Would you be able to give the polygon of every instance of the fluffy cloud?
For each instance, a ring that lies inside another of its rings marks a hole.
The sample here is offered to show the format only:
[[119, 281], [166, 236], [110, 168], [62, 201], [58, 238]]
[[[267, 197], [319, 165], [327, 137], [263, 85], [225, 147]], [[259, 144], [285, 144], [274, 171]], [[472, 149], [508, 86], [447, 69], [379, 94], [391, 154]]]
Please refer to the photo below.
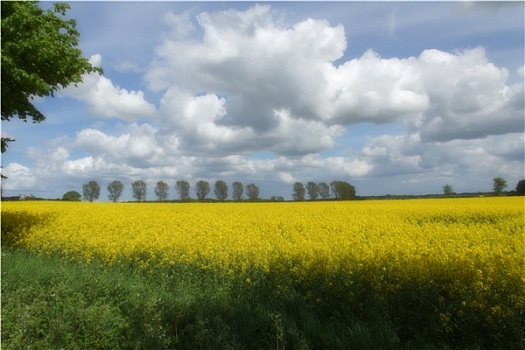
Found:
[[499, 68], [487, 60], [484, 50], [481, 47], [456, 54], [451, 54], [435, 50], [428, 50], [422, 53], [419, 59], [427, 93], [431, 98], [431, 107], [426, 112], [421, 131], [422, 137], [429, 140], [445, 140], [482, 138], [488, 135], [495, 135], [523, 131], [523, 115], [524, 111], [523, 94], [523, 82], [508, 87], [505, 83], [508, 77], [508, 71], [503, 68]]
[[24, 190], [34, 188], [37, 184], [37, 179], [29, 167], [27, 167], [18, 163], [10, 163], [3, 169], [2, 174], [7, 176], [7, 181], [2, 180], [2, 188], [5, 190]]
[[164, 154], [164, 149], [155, 138], [156, 129], [147, 124], [139, 125], [133, 123], [127, 128], [127, 132], [119, 136], [110, 136], [99, 130], [93, 129], [85, 129], [80, 131], [77, 136], [74, 146], [78, 147], [86, 151], [90, 154], [103, 156], [111, 162], [118, 163], [124, 163], [134, 167], [145, 168], [158, 163]]
[[[497, 175], [512, 174], [523, 174], [524, 170], [523, 160], [525, 156], [523, 146], [524, 138], [522, 133], [511, 133], [513, 134], [489, 136], [483, 139], [455, 140], [440, 142], [425, 142], [416, 134], [401, 136], [384, 135], [371, 139], [368, 145], [361, 150], [360, 159], [370, 165], [372, 169], [367, 175], [379, 178], [383, 177], [388, 178], [394, 175], [402, 175], [408, 178], [416, 178], [454, 183], [459, 191], [476, 191], [482, 189], [490, 191], [487, 187], [491, 178]], [[481, 183], [479, 179], [484, 179], [485, 183]]]
[[[69, 179], [84, 181], [95, 179], [100, 181], [145, 179], [150, 187], [158, 180], [168, 181], [205, 179], [291, 185], [296, 181], [331, 181], [335, 179], [350, 179], [357, 182], [371, 178], [379, 183], [369, 193], [394, 193], [383, 179], [402, 178], [406, 187], [397, 192], [428, 193], [424, 183], [452, 183], [457, 191], [483, 189], [482, 184], [471, 180], [496, 176], [495, 169], [516, 177], [523, 174], [523, 121], [524, 107], [523, 66], [516, 73], [495, 65], [481, 47], [446, 52], [430, 48], [413, 57], [383, 57], [371, 48], [358, 57], [348, 57], [345, 28], [341, 25], [311, 18], [288, 24], [269, 6], [254, 5], [246, 10], [203, 12], [195, 16], [189, 11], [179, 14], [167, 13], [163, 16], [169, 29], [159, 38], [150, 66], [140, 67], [128, 60], [114, 66], [123, 71], [144, 72], [144, 78], [157, 100], [158, 109], [146, 100], [143, 92], [120, 88], [105, 76], [87, 75], [78, 87], [65, 89], [63, 94], [85, 102], [97, 116], [118, 119], [116, 123], [107, 120], [78, 131], [73, 141], [65, 139], [46, 148], [28, 150], [35, 167], [11, 163], [4, 168], [5, 174], [17, 174], [17, 180], [9, 181], [10, 189], [32, 187], [38, 177], [59, 187]], [[363, 124], [377, 136], [355, 142], [346, 138], [354, 127], [361, 131]], [[391, 11], [387, 31], [396, 36], [396, 11]], [[101, 56], [94, 55], [91, 63], [101, 65]], [[103, 129], [111, 124], [113, 132]]]
[[[411, 132], [418, 132], [422, 140], [437, 141], [478, 138], [523, 130], [523, 84], [505, 85], [509, 75], [507, 69], [497, 67], [487, 59], [483, 47], [450, 53], [433, 49], [423, 51], [419, 57], [385, 59], [370, 49], [360, 57], [336, 64], [343, 56], [347, 46], [344, 28], [340, 25], [333, 26], [323, 20], [306, 19], [288, 27], [275, 18], [269, 6], [256, 5], [245, 11], [232, 10], [200, 14], [195, 18], [203, 33], [201, 38], [181, 39], [181, 34], [168, 37], [157, 47], [156, 56], [145, 77], [153, 90], [165, 90], [162, 106], [165, 122], [174, 130], [183, 130], [182, 139], [189, 147], [211, 151], [254, 151], [268, 149], [280, 154], [312, 154], [331, 148], [345, 127], [361, 122], [382, 123], [400, 122]], [[183, 17], [169, 16], [171, 23], [184, 22], [189, 29], [186, 13]]]
[[[69, 87], [61, 91], [63, 95], [75, 98], [88, 104], [96, 115], [103, 117], [126, 119], [134, 119], [147, 117], [151, 117], [155, 112], [155, 107], [146, 101], [142, 91], [127, 90], [114, 85], [109, 79], [101, 75], [94, 73], [83, 76], [83, 82], [76, 87]], [[95, 66], [101, 66], [101, 55], [94, 55], [89, 61]]]

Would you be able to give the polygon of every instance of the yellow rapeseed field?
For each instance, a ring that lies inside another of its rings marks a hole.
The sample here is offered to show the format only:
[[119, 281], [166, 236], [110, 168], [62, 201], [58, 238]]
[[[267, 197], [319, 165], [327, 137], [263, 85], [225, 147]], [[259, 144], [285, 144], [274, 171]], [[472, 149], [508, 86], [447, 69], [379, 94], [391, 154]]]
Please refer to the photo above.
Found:
[[146, 269], [175, 266], [192, 266], [200, 271], [220, 271], [226, 276], [241, 276], [247, 286], [257, 284], [255, 272], [292, 281], [320, 303], [323, 288], [340, 288], [348, 302], [363, 289], [378, 295], [377, 299], [393, 305], [406, 302], [412, 292], [426, 294], [444, 330], [457, 328], [461, 319], [476, 319], [491, 329], [498, 329], [497, 337], [503, 337], [508, 330], [506, 319], [525, 317], [525, 262], [524, 197], [496, 197], [492, 198], [402, 200], [388, 201], [309, 202], [279, 203], [116, 203], [26, 202], [2, 202], [2, 236], [4, 241], [36, 253], [59, 254], [68, 259], [86, 262], [97, 260], [108, 266], [128, 264]]
[[211, 265], [229, 269], [241, 269], [254, 265], [269, 268], [273, 261], [281, 260], [298, 261], [303, 266], [322, 262], [323, 268], [348, 269], [365, 262], [384, 265], [385, 269], [403, 266], [412, 277], [426, 278], [431, 265], [463, 264], [474, 265], [490, 274], [494, 264], [502, 264], [518, 268], [524, 263], [524, 203], [522, 197], [378, 201], [275, 203], [154, 203], [136, 204], [49, 202], [2, 202], [3, 227], [20, 225], [24, 231], [18, 243], [31, 251], [44, 252], [60, 252], [68, 257], [90, 261], [95, 257], [109, 263], [141, 260], [144, 264], [152, 263], [172, 265], [180, 262], [200, 264], [204, 267]]

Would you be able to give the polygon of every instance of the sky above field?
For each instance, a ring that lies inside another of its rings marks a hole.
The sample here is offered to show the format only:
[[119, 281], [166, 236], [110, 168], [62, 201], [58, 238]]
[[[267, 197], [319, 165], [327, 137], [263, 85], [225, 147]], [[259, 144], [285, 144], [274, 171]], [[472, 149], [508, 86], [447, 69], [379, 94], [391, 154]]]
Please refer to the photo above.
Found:
[[[154, 199], [155, 182], [162, 180], [170, 185], [170, 198], [176, 198], [175, 181], [190, 181], [192, 198], [196, 181], [205, 180], [213, 186], [216, 180], [257, 184], [263, 199], [275, 195], [291, 198], [293, 183], [346, 181], [354, 185], [359, 195], [442, 193], [444, 184], [450, 184], [455, 192], [491, 191], [493, 177], [504, 176], [512, 190], [524, 175], [524, 2], [103, 2], [72, 2], [68, 16], [77, 20], [82, 54], [104, 70], [104, 75], [86, 75], [82, 84], [62, 90], [55, 97], [36, 100], [35, 104], [48, 118], [42, 123], [2, 122], [2, 135], [17, 139], [2, 156], [3, 195], [32, 194], [39, 197], [58, 198], [71, 189], [82, 193], [82, 184], [95, 179], [102, 187], [100, 200], [107, 200], [107, 184], [115, 179], [124, 182], [124, 199], [132, 199], [131, 182], [143, 179], [148, 186], [147, 199]], [[44, 9], [53, 4], [40, 3]]]

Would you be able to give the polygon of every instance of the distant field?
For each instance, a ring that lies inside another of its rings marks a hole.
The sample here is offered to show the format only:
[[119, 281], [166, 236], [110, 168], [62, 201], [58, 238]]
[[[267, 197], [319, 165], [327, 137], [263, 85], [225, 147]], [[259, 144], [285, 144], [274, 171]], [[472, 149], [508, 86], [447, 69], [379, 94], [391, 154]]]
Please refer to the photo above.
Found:
[[515, 329], [525, 325], [525, 234], [523, 197], [495, 197], [488, 198], [286, 203], [141, 203], [6, 202], [2, 204], [2, 237], [4, 246], [26, 250], [37, 255], [52, 255], [76, 263], [96, 263], [109, 268], [128, 267], [158, 273], [184, 268], [199, 273], [209, 272], [242, 288], [260, 288], [272, 293], [298, 293], [306, 306], [338, 316], [342, 312], [367, 313], [366, 309], [380, 310], [395, 329], [401, 342], [426, 330], [431, 337], [438, 334], [446, 344], [503, 344], [510, 338], [523, 346], [523, 332]]

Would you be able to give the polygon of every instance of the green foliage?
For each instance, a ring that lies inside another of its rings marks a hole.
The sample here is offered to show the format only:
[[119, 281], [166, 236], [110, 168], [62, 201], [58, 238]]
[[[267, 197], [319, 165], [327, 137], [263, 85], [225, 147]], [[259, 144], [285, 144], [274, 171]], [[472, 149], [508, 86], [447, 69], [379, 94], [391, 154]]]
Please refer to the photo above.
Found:
[[319, 186], [314, 182], [308, 182], [306, 186], [306, 190], [308, 194], [309, 199], [312, 200], [316, 200], [319, 196]]
[[155, 188], [155, 193], [159, 201], [164, 201], [168, 198], [168, 194], [169, 186], [168, 184], [162, 181], [158, 181]]
[[214, 190], [216, 197], [219, 201], [223, 201], [227, 199], [228, 197], [228, 187], [226, 183], [222, 180], [217, 180], [214, 187]]
[[248, 198], [248, 200], [253, 201], [254, 201], [258, 200], [259, 196], [259, 188], [255, 184], [251, 183], [246, 186], [246, 194]]
[[133, 197], [139, 201], [145, 201], [146, 199], [147, 187], [146, 183], [142, 180], [138, 180], [132, 183], [132, 187]]
[[493, 180], [493, 190], [496, 195], [498, 195], [502, 194], [503, 190], [507, 187], [507, 183], [505, 179], [501, 177], [495, 177]]
[[176, 189], [179, 195], [181, 201], [186, 201], [190, 200], [190, 196], [189, 193], [190, 189], [190, 185], [188, 181], [184, 180], [178, 180], [176, 183]]
[[196, 183], [196, 187], [195, 189], [197, 197], [200, 201], [204, 201], [210, 190], [210, 187], [208, 182], [203, 180], [201, 180]]
[[[234, 275], [226, 275], [221, 271], [190, 265], [178, 265], [147, 270], [138, 269], [133, 266], [102, 266], [95, 262], [89, 265], [68, 262], [57, 256], [35, 256], [22, 251], [2, 249], [2, 338], [5, 349], [35, 348], [58, 349], [313, 349], [524, 349], [522, 305], [515, 309], [515, 315], [492, 327], [485, 319], [485, 312], [469, 302], [469, 294], [455, 295], [447, 293], [447, 284], [457, 283], [443, 275], [436, 275], [435, 285], [424, 285], [414, 280], [398, 286], [393, 290], [377, 289], [377, 282], [392, 285], [400, 276], [378, 272], [374, 266], [364, 266], [350, 275], [343, 271], [335, 271], [329, 275], [312, 270], [306, 275], [294, 261], [275, 263], [276, 269], [264, 270], [254, 267]], [[513, 293], [523, 293], [517, 281], [496, 291], [500, 302]], [[450, 330], [442, 321], [443, 315], [450, 315]], [[466, 285], [466, 291], [476, 292]]]
[[447, 184], [443, 186], [443, 193], [445, 196], [449, 196], [455, 194], [455, 193], [451, 185]]
[[239, 201], [242, 200], [243, 197], [244, 187], [241, 182], [235, 181], [232, 185], [233, 189], [233, 193], [232, 196], [235, 201]]
[[516, 186], [516, 190], [517, 194], [521, 195], [525, 195], [525, 179], [521, 179]]
[[328, 199], [330, 196], [330, 189], [329, 185], [323, 182], [322, 182], [318, 184], [319, 197], [324, 200]]
[[117, 202], [120, 197], [121, 196], [123, 191], [123, 187], [124, 187], [121, 181], [115, 180], [108, 184], [107, 188], [108, 192], [108, 197], [111, 201], [116, 202]]
[[67, 201], [81, 201], [81, 194], [76, 191], [68, 191], [63, 195], [62, 200]]
[[[34, 96], [52, 96], [54, 92], [71, 84], [81, 83], [83, 74], [94, 72], [103, 72], [100, 68], [93, 67], [86, 58], [82, 58], [82, 52], [78, 47], [79, 33], [76, 28], [76, 20], [64, 18], [70, 5], [64, 3], [56, 3], [53, 9], [45, 11], [40, 8], [35, 1], [1, 1], [1, 8], [1, 100], [1, 119], [7, 121], [16, 116], [25, 121], [30, 117], [34, 123], [43, 121], [45, 117], [31, 102]], [[6, 148], [7, 142], [12, 141], [2, 138], [2, 153]]]
[[83, 198], [88, 201], [91, 202], [98, 199], [100, 195], [100, 185], [95, 181], [91, 181], [83, 185]]
[[295, 201], [303, 201], [305, 196], [305, 192], [306, 192], [304, 185], [300, 182], [295, 182], [293, 188], [292, 196]]
[[330, 183], [330, 188], [332, 192], [333, 197], [337, 200], [342, 200], [355, 199], [356, 194], [355, 187], [346, 182], [342, 181], [334, 181]]

